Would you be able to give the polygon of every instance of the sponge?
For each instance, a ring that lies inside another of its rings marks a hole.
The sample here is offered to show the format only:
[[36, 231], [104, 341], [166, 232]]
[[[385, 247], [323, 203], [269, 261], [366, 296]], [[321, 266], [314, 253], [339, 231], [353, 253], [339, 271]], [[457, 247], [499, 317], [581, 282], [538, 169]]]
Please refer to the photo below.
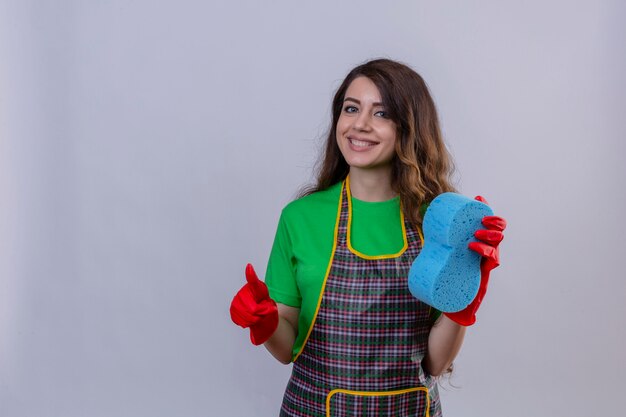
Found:
[[468, 248], [468, 243], [475, 240], [474, 235], [476, 230], [483, 228], [481, 221], [484, 216], [494, 215], [492, 209], [487, 205], [459, 194], [447, 192], [440, 195], [431, 202], [425, 214], [423, 223], [424, 245], [420, 253], [414, 261], [409, 272], [409, 288], [414, 297], [443, 312], [454, 312], [462, 310], [472, 302], [478, 291], [480, 284], [480, 266], [481, 256]]

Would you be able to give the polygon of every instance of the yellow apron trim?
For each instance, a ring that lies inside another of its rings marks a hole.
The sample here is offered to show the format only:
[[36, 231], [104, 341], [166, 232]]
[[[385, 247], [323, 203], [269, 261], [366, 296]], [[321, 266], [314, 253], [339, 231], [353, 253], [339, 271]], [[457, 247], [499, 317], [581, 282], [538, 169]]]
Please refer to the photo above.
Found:
[[304, 341], [298, 353], [293, 358], [292, 362], [295, 362], [303, 351], [308, 341], [316, 321], [321, 304], [322, 298], [335, 255], [337, 245], [338, 231], [340, 220], [343, 196], [343, 190], [346, 185], [345, 180], [341, 189], [334, 232], [333, 246], [330, 258], [324, 278], [321, 288], [317, 304], [313, 318]]
[[416, 387], [412, 388], [393, 391], [356, 391], [341, 389], [337, 389], [331, 390], [327, 396], [326, 401], [326, 416], [330, 417], [331, 415], [330, 405], [331, 397], [336, 394], [341, 393], [349, 395], [360, 396], [372, 397], [381, 396], [387, 396], [398, 395], [407, 393], [420, 391], [424, 391], [426, 395], [426, 408], [425, 417], [430, 417], [430, 399], [429, 392], [427, 387]]
[[345, 180], [347, 193], [348, 209], [347, 238], [347, 246], [350, 252], [363, 259], [372, 260], [389, 259], [398, 257], [404, 253], [408, 247], [404, 217], [402, 209], [400, 211], [400, 217], [403, 240], [403, 246], [398, 253], [391, 254], [387, 254], [372, 256], [364, 254], [354, 249], [351, 243], [352, 206], [349, 182], [349, 176]]

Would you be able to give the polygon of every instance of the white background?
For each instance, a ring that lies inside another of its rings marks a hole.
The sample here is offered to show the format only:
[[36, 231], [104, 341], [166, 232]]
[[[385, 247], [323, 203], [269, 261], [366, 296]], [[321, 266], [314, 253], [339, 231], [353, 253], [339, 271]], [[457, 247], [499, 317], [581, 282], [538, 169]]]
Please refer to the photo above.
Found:
[[0, 0], [0, 415], [4, 417], [193, 416], [276, 416], [290, 369], [249, 343], [248, 334], [231, 323], [227, 306], [244, 280], [243, 269], [248, 261], [264, 272], [280, 210], [309, 180], [329, 120], [330, 100], [344, 75], [354, 66], [372, 57], [391, 57], [409, 64], [426, 78], [439, 108], [444, 134], [457, 162], [459, 189], [466, 195], [482, 194], [509, 223], [502, 249], [502, 267], [496, 270], [477, 325], [470, 330], [451, 381], [443, 381], [443, 405], [446, 416], [556, 416], [623, 415], [626, 399], [625, 219], [626, 98], [625, 3], [614, 1], [297, 1]]

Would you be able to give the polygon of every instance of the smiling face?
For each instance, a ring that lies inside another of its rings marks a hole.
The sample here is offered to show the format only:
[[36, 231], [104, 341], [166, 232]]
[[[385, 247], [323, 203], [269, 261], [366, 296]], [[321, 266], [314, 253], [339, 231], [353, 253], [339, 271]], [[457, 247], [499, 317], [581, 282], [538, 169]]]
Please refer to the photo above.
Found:
[[392, 159], [395, 154], [396, 130], [396, 125], [388, 116], [383, 105], [380, 93], [375, 84], [368, 78], [361, 76], [352, 81], [346, 91], [341, 112], [336, 127], [336, 135], [338, 146], [351, 171], [355, 169], [390, 169]]

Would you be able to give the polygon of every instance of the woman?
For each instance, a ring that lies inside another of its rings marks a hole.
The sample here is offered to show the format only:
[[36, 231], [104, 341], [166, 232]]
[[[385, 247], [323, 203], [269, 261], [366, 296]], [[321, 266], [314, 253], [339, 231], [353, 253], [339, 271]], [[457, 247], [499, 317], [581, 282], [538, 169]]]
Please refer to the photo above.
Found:
[[274, 357], [283, 363], [294, 363], [281, 410], [280, 416], [353, 416], [357, 415], [438, 416], [441, 412], [435, 377], [448, 370], [461, 347], [467, 325], [472, 324], [485, 291], [489, 273], [498, 263], [497, 245], [502, 239], [504, 220], [494, 216], [482, 220], [487, 229], [477, 232], [478, 243], [470, 247], [483, 255], [481, 291], [469, 307], [461, 312], [443, 315], [411, 296], [407, 283], [408, 270], [422, 247], [421, 222], [425, 206], [440, 193], [454, 190], [450, 183], [452, 164], [441, 135], [435, 106], [423, 79], [409, 67], [391, 60], [377, 59], [356, 67], [347, 76], [335, 95], [332, 107], [332, 121], [316, 186], [283, 209], [267, 270], [266, 285], [258, 279], [250, 264], [246, 270], [247, 283], [235, 297], [231, 306], [231, 315], [235, 323], [250, 329], [253, 344], [264, 344]]

